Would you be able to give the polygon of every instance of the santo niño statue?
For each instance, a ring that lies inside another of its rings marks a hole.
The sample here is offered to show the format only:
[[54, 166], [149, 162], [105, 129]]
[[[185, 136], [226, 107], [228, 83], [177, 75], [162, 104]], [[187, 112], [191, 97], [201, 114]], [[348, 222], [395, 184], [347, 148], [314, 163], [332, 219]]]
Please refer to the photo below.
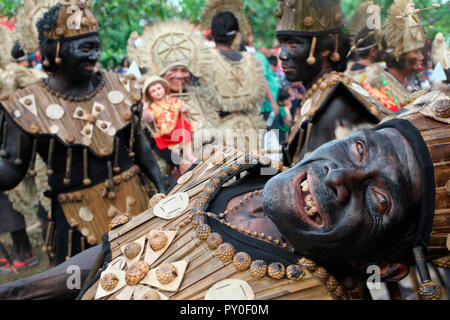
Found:
[[133, 79], [106, 72], [93, 72], [101, 52], [97, 21], [84, 1], [29, 1], [21, 11], [17, 28], [22, 46], [28, 52], [34, 52], [39, 48], [42, 53], [44, 69], [49, 75], [48, 79], [0, 97], [2, 135], [0, 169], [1, 180], [0, 190], [9, 190], [21, 182], [26, 175], [36, 175], [35, 164], [36, 156], [40, 155], [45, 162], [50, 188], [47, 195], [52, 199], [51, 212], [55, 232], [57, 264], [86, 247], [100, 243], [102, 234], [106, 231], [110, 219], [119, 213], [139, 214], [145, 208], [149, 189], [140, 180], [141, 173], [150, 178], [160, 192], [166, 192], [164, 181], [147, 141], [141, 137], [139, 128], [140, 118], [138, 105], [141, 99], [140, 88]]

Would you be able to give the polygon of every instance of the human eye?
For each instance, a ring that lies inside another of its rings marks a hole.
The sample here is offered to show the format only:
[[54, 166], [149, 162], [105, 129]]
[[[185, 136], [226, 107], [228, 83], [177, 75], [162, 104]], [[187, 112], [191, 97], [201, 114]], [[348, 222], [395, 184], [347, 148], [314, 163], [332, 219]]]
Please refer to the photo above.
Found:
[[355, 140], [357, 141], [353, 141], [351, 145], [351, 152], [354, 157], [359, 161], [357, 162], [362, 162], [364, 159], [367, 153], [367, 148], [365, 143], [364, 142], [360, 140]]
[[385, 215], [390, 212], [391, 206], [391, 199], [388, 193], [383, 189], [379, 187], [371, 186], [369, 190], [371, 194], [370, 198], [372, 199], [375, 208], [379, 215]]

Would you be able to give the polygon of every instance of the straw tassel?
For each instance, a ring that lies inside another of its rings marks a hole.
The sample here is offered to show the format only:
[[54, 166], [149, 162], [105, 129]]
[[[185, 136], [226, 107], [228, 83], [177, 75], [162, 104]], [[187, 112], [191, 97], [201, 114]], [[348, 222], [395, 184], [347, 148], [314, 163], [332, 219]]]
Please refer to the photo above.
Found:
[[316, 63], [316, 58], [314, 56], [315, 49], [317, 44], [317, 37], [314, 36], [312, 39], [311, 48], [309, 56], [307, 59], [307, 64], [312, 65]]
[[440, 300], [442, 295], [441, 287], [432, 281], [431, 282], [431, 277], [423, 254], [422, 247], [414, 247], [413, 251], [417, 269], [418, 271], [421, 282], [419, 289], [418, 295], [421, 300]]
[[3, 158], [8, 158], [9, 156], [9, 154], [6, 148], [7, 135], [8, 129], [8, 124], [5, 120], [4, 118], [4, 114], [2, 112], [2, 141], [0, 151], [0, 157]]
[[66, 174], [64, 179], [63, 182], [65, 185], [69, 185], [71, 181], [70, 177], [71, 177], [72, 156], [73, 151], [72, 148], [68, 148], [67, 155], [66, 170]]
[[132, 159], [133, 158], [135, 157], [135, 153], [133, 152], [134, 144], [134, 115], [132, 116], [131, 125], [130, 139], [129, 146], [129, 155]]
[[70, 229], [68, 231], [68, 244], [67, 255], [65, 259], [68, 260], [71, 258], [72, 252], [72, 247], [73, 235], [73, 231], [74, 230]]
[[88, 149], [86, 148], [84, 149], [83, 150], [83, 172], [84, 176], [83, 179], [83, 183], [86, 187], [87, 186], [91, 185], [92, 182], [90, 178], [89, 180], [88, 173]]
[[109, 189], [108, 194], [108, 198], [110, 199], [114, 199], [116, 195], [115, 195], [113, 179], [113, 173], [111, 160], [107, 162], [108, 172], [108, 180], [109, 178], [108, 185]]
[[114, 165], [113, 169], [114, 173], [118, 173], [120, 172], [119, 161], [119, 145], [120, 141], [118, 137], [115, 137], [115, 152]]
[[34, 137], [32, 147], [32, 152], [29, 169], [28, 172], [29, 176], [34, 177], [36, 176], [35, 165], [36, 159], [37, 147], [38, 139]]
[[54, 174], [54, 170], [52, 169], [53, 155], [55, 142], [55, 138], [53, 136], [50, 140], [49, 145], [47, 161], [47, 172], [46, 170], [47, 176], [51, 176]]
[[14, 164], [17, 166], [21, 166], [23, 162], [21, 158], [22, 142], [22, 135], [20, 134], [18, 138], [17, 153], [17, 157], [14, 161]]

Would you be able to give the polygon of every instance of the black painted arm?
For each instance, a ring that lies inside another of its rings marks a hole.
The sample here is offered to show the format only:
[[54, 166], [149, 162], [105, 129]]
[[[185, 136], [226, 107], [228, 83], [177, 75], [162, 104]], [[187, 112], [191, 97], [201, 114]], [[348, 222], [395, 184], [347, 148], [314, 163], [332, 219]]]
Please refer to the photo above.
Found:
[[[17, 186], [22, 181], [26, 174], [28, 169], [32, 150], [32, 142], [29, 136], [23, 132], [23, 130], [16, 125], [10, 117], [5, 114], [4, 116], [4, 120], [1, 124], [0, 132], [1, 142], [0, 148], [6, 150], [7, 156], [0, 158], [0, 191], [10, 190]], [[16, 163], [19, 158], [21, 160], [21, 164]], [[20, 141], [20, 148], [19, 145], [19, 139]]]
[[82, 288], [92, 268], [95, 266], [97, 258], [102, 252], [101, 245], [97, 245], [82, 252], [76, 255], [69, 260], [49, 270], [39, 274], [0, 285], [0, 300], [31, 300], [54, 299], [75, 299]]
[[158, 164], [149, 143], [142, 133], [140, 129], [137, 129], [135, 135], [135, 161], [140, 167], [146, 176], [150, 178], [155, 185], [158, 190], [158, 192], [166, 194], [168, 190], [166, 185], [165, 180], [161, 172]]

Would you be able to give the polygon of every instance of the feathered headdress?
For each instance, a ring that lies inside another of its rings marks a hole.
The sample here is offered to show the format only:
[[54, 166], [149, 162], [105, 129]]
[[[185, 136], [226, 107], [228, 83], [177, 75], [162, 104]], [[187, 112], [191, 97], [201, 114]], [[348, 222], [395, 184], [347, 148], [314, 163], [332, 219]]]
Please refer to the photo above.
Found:
[[0, 39], [1, 37], [2, 41], [0, 44], [0, 68], [4, 68], [7, 64], [13, 61], [13, 57], [11, 56], [11, 52], [13, 45], [14, 47], [15, 40], [15, 36], [13, 32], [8, 28], [2, 25], [0, 25]]
[[191, 24], [187, 21], [181, 20], [173, 20], [169, 21], [161, 21], [146, 29], [140, 37], [135, 31], [130, 36], [128, 41], [127, 52], [130, 61], [135, 61], [140, 68], [146, 68], [148, 73], [150, 73], [161, 76], [170, 68], [174, 66], [184, 66], [188, 68], [190, 72], [197, 76], [206, 69], [204, 63], [211, 60], [211, 49], [204, 44], [204, 40], [201, 33]]
[[39, 20], [41, 20], [45, 13], [49, 10], [54, 6], [58, 4], [58, 0], [25, 0], [23, 6], [19, 9], [17, 17], [17, 22], [15, 29], [19, 37], [19, 41], [25, 53], [29, 54], [38, 50], [39, 46], [39, 33], [36, 25]]
[[363, 49], [359, 44], [367, 39], [372, 36], [369, 47], [373, 47], [377, 45], [380, 41], [382, 36], [381, 27], [381, 17], [380, 13], [381, 9], [379, 5], [375, 5], [372, 1], [367, 1], [360, 4], [357, 8], [353, 17], [349, 25], [349, 35], [352, 41], [353, 46], [354, 46], [361, 50], [368, 49], [367, 42]]
[[389, 9], [388, 20], [385, 30], [386, 41], [388, 48], [393, 50], [392, 55], [398, 60], [402, 54], [423, 48], [425, 44], [425, 36], [417, 13], [421, 10], [416, 10], [411, 0], [395, 0]]
[[432, 59], [434, 64], [440, 63], [444, 69], [446, 69], [450, 68], [450, 51], [447, 45], [446, 40], [444, 36], [440, 31], [439, 33], [437, 33], [432, 43]]

